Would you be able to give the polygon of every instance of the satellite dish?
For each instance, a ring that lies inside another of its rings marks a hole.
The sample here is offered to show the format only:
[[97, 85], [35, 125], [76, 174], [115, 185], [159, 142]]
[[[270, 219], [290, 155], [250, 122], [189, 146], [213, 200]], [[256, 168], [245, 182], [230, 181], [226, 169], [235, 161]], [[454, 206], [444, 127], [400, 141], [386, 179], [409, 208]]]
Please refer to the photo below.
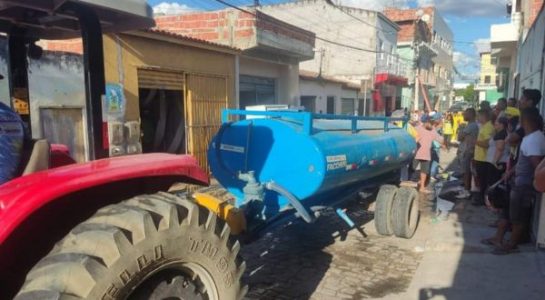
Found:
[[421, 18], [424, 22], [428, 23], [431, 19], [430, 15], [426, 14], [424, 14]]

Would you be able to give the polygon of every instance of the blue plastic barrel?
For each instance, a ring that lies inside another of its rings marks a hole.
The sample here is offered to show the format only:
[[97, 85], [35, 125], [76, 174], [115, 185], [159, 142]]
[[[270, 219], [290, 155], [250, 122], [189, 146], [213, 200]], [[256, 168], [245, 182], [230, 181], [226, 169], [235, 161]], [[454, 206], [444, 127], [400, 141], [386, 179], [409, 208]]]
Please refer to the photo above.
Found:
[[[237, 198], [237, 206], [242, 205], [244, 183], [236, 178], [235, 173], [254, 171], [258, 182], [265, 184], [272, 181], [286, 189], [304, 203], [306, 199], [317, 198], [341, 187], [368, 183], [384, 174], [399, 170], [413, 159], [416, 147], [415, 141], [404, 129], [397, 126], [385, 118], [362, 118], [292, 112], [263, 112], [225, 111], [224, 116], [225, 122], [232, 115], [246, 115], [247, 119], [234, 122], [226, 122], [211, 143], [208, 154], [209, 162], [214, 177]], [[280, 210], [288, 204], [287, 199], [267, 190], [266, 205], [274, 210]], [[253, 115], [261, 118], [249, 119]], [[326, 202], [334, 199], [322, 199]]]

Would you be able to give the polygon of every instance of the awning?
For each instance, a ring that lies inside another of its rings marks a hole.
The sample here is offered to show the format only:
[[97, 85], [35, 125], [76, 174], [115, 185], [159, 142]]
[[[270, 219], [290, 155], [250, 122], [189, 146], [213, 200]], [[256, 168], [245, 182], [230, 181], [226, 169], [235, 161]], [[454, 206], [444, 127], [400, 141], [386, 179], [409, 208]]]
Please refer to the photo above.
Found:
[[26, 36], [35, 38], [56, 39], [76, 38], [80, 36], [80, 27], [75, 14], [70, 6], [81, 5], [92, 8], [96, 13], [101, 23], [104, 32], [117, 32], [154, 27], [153, 12], [146, 0], [0, 0], [0, 32], [9, 32], [14, 25], [24, 28]]

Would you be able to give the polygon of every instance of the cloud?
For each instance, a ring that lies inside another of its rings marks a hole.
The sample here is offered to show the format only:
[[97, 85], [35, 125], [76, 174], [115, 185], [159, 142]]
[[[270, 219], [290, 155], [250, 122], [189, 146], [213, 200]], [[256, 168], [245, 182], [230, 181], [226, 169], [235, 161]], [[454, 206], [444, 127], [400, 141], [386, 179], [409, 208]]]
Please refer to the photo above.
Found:
[[478, 53], [487, 52], [491, 51], [490, 50], [490, 39], [485, 38], [481, 38], [474, 41], [474, 45]]
[[[459, 51], [453, 51], [453, 61], [456, 68], [460, 74], [456, 76], [457, 81], [469, 82], [473, 82], [479, 78], [480, 74], [480, 56], [474, 48], [473, 51], [469, 51], [472, 53], [467, 53]], [[474, 45], [487, 43], [485, 39], [479, 39], [474, 42]]]
[[176, 15], [185, 13], [190, 12], [195, 10], [197, 9], [192, 8], [187, 5], [173, 2], [171, 3], [165, 2], [163, 2], [153, 7], [153, 10], [154, 14], [159, 15]]
[[506, 15], [506, 6], [501, 4], [505, 2], [507, 5], [506, 1], [500, 0], [416, 0], [416, 4], [419, 6], [435, 5], [439, 11], [443, 14], [455, 15], [461, 17], [468, 17], [472, 16], [483, 17], [500, 17]]
[[453, 55], [453, 59], [454, 63], [458, 69], [474, 68], [478, 68], [480, 67], [480, 63], [479, 58], [477, 55], [468, 54], [463, 52], [458, 51], [454, 51]]

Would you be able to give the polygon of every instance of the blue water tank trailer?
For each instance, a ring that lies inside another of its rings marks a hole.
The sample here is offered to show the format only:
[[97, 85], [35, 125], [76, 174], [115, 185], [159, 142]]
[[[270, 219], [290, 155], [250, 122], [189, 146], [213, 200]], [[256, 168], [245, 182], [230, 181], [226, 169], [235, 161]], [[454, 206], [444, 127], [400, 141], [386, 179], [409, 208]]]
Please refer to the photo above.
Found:
[[308, 209], [312, 205], [327, 205], [343, 195], [343, 191], [349, 191], [348, 187], [380, 185], [384, 175], [398, 174], [399, 170], [410, 162], [415, 154], [416, 146], [415, 140], [407, 132], [404, 127], [393, 124], [394, 119], [379, 117], [361, 117], [313, 114], [306, 112], [257, 112], [238, 110], [224, 110], [223, 115], [223, 125], [210, 144], [208, 155], [209, 163], [213, 174], [220, 184], [236, 197], [236, 207], [242, 207], [252, 200], [263, 200], [263, 219], [270, 218], [291, 205], [297, 209], [301, 205]]

